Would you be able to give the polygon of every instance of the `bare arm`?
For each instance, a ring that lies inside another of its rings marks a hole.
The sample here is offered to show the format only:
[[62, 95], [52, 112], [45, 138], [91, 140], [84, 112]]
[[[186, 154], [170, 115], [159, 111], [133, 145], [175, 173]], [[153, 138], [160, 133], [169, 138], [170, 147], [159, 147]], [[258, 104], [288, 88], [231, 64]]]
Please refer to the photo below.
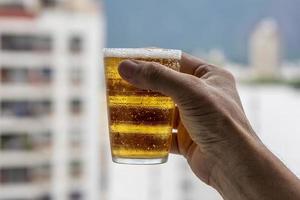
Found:
[[203, 181], [214, 188], [227, 200], [255, 200], [259, 199], [270, 200], [282, 199], [292, 200], [296, 200], [300, 199], [300, 183], [296, 176], [278, 159], [264, 146], [252, 129], [250, 124], [244, 112], [238, 93], [236, 89], [234, 77], [227, 71], [211, 65], [191, 56], [184, 54], [181, 60], [181, 72], [176, 72], [156, 63], [152, 63], [137, 61], [124, 61], [119, 67], [119, 73], [124, 79], [138, 87], [146, 89], [151, 89], [172, 97], [178, 106], [179, 110], [177, 114], [177, 125], [178, 133], [173, 136], [172, 152], [181, 154], [185, 156], [193, 172]]
[[[236, 143], [235, 147], [227, 152], [227, 156], [225, 155], [217, 158], [218, 167], [215, 168], [210, 180], [210, 185], [214, 187], [226, 200], [233, 200], [237, 199], [244, 200], [256, 199], [273, 200], [279, 200], [283, 199], [296, 200], [300, 199], [300, 184], [298, 178], [275, 156], [262, 144], [250, 138], [246, 138], [235, 142]], [[241, 133], [244, 130], [240, 130]]]

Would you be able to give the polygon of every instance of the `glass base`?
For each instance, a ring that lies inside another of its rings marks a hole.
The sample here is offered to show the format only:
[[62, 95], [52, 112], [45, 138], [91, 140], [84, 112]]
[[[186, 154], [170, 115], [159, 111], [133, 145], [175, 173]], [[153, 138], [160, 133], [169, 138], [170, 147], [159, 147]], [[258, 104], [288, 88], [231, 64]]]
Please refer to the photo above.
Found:
[[138, 165], [153, 165], [166, 163], [168, 159], [168, 157], [160, 158], [155, 158], [151, 159], [147, 158], [143, 159], [139, 158], [124, 158], [114, 157], [112, 158], [113, 162], [120, 164]]

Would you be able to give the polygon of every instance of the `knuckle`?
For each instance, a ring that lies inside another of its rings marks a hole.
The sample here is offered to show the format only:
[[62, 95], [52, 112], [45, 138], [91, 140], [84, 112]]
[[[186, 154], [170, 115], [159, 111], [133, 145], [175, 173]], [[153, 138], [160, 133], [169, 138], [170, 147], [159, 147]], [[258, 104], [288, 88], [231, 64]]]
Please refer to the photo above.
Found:
[[229, 80], [233, 82], [235, 82], [235, 78], [233, 74], [227, 70], [223, 69], [222, 70], [223, 76], [227, 78]]
[[202, 77], [210, 71], [209, 68], [209, 66], [207, 65], [201, 65], [203, 66], [198, 66], [194, 72], [194, 73], [193, 75], [200, 78]]
[[211, 66], [215, 69], [213, 71], [215, 75], [220, 76], [223, 78], [227, 79], [228, 81], [235, 82], [235, 78], [233, 74], [229, 71], [226, 69], [214, 66]]
[[210, 72], [212, 72], [216, 71], [217, 67], [214, 66], [209, 64], [202, 64], [198, 66], [194, 72], [193, 75], [199, 78], [201, 78], [208, 74]]

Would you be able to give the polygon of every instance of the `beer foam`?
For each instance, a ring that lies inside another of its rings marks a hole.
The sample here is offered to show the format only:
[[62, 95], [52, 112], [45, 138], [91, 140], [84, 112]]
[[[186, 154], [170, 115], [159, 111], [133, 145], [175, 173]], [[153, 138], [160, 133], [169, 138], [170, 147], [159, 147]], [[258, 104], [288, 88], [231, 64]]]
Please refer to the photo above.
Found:
[[181, 58], [181, 54], [182, 54], [181, 50], [166, 49], [152, 48], [105, 48], [103, 52], [104, 53], [104, 57], [110, 57], [129, 58], [153, 58], [172, 59], [180, 60]]

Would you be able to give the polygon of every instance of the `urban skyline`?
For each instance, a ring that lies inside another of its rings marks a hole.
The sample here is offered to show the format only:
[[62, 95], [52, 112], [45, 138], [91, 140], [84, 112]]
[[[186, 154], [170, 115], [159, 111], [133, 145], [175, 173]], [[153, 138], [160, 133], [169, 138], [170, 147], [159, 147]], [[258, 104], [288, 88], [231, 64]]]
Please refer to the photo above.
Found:
[[104, 30], [103, 13], [97, 10], [93, 1], [71, 0], [20, 0], [0, 1], [0, 4], [0, 107], [0, 199], [12, 200], [19, 199], [29, 200], [70, 199], [101, 199], [100, 173], [100, 132], [104, 131], [105, 116], [101, 118], [100, 112], [104, 112], [105, 108], [100, 103], [104, 97], [103, 90], [101, 90], [101, 71], [99, 65], [99, 60], [104, 44]]

